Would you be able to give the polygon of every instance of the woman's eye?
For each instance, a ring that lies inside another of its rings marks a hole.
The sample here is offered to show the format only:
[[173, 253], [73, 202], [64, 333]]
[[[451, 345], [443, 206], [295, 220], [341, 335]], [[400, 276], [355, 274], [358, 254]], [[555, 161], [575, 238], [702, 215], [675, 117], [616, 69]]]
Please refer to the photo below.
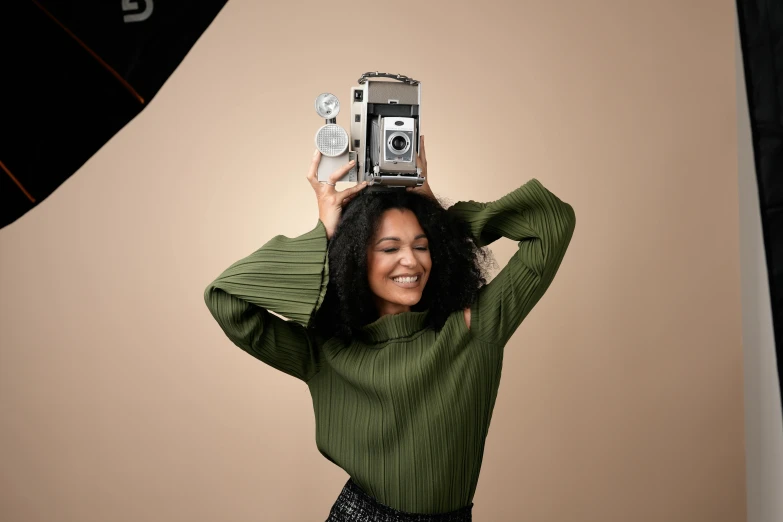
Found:
[[[398, 248], [389, 248], [382, 251], [385, 253], [392, 253], [398, 250]], [[422, 246], [418, 246], [420, 247], [415, 247], [416, 251], [417, 250], [425, 251], [428, 250], [428, 247]]]

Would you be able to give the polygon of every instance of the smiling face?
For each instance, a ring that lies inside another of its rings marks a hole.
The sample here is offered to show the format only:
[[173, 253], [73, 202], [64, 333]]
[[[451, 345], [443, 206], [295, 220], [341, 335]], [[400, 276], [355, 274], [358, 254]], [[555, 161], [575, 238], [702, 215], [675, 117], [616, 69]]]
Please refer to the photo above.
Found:
[[367, 252], [368, 270], [368, 280], [380, 316], [410, 311], [410, 307], [419, 302], [430, 273], [432, 264], [427, 238], [414, 213], [406, 209], [389, 209], [382, 214], [377, 232], [372, 238]]

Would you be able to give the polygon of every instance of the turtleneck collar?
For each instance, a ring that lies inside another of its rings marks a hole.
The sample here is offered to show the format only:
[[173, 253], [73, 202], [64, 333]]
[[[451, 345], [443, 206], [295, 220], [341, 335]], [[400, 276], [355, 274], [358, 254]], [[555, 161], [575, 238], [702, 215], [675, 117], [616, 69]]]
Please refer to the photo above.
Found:
[[417, 312], [404, 312], [396, 314], [388, 314], [381, 317], [375, 321], [364, 326], [360, 329], [362, 339], [372, 343], [377, 343], [400, 338], [408, 337], [424, 329], [428, 310]]

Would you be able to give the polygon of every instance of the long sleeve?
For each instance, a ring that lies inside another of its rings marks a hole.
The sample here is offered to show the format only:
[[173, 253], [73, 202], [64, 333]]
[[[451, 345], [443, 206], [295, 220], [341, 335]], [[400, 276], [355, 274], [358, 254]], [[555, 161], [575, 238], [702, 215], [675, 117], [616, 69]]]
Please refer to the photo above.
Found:
[[486, 246], [502, 236], [519, 242], [518, 250], [501, 271], [490, 283], [481, 289], [477, 301], [471, 309], [471, 332], [479, 338], [497, 345], [505, 345], [527, 315], [543, 295], [554, 278], [572, 237], [575, 226], [575, 214], [571, 205], [563, 202], [543, 186], [535, 177], [501, 199], [490, 203], [458, 202], [448, 210], [468, 224], [474, 238], [479, 246]]
[[[308, 328], [315, 313], [322, 303], [326, 292], [329, 274], [326, 231], [320, 219], [312, 231], [294, 238], [278, 235], [248, 256], [234, 263], [204, 290], [204, 298], [208, 309], [231, 341], [246, 352], [273, 367], [306, 382], [319, 371], [320, 365], [316, 335]], [[268, 311], [282, 315], [289, 320], [283, 320]]]

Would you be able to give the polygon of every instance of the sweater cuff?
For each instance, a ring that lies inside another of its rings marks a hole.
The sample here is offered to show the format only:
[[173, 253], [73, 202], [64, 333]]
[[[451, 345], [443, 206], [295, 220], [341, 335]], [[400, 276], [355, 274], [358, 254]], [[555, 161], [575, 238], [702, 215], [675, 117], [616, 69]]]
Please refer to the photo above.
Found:
[[314, 229], [302, 235], [292, 238], [280, 235], [274, 237], [255, 252], [231, 265], [207, 288], [216, 288], [245, 301], [280, 315], [305, 327], [310, 326], [316, 312], [322, 304], [325, 297], [329, 278], [328, 257], [328, 244], [325, 227], [319, 219]]

